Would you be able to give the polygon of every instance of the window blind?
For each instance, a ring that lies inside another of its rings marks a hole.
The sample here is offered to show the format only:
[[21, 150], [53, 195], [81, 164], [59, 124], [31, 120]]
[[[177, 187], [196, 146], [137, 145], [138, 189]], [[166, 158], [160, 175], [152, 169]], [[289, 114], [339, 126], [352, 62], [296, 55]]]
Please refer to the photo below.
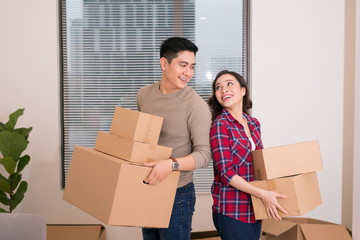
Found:
[[[62, 187], [64, 187], [71, 161], [73, 149], [76, 145], [93, 148], [98, 131], [109, 131], [115, 107], [119, 106], [136, 110], [136, 95], [140, 87], [159, 81], [161, 76], [161, 70], [159, 64], [159, 47], [162, 41], [171, 36], [182, 36], [194, 42], [199, 48], [196, 58], [197, 64], [195, 73], [189, 84], [206, 100], [211, 94], [211, 84], [218, 71], [225, 69], [235, 71], [246, 76], [247, 1], [233, 0], [155, 0], [61, 0], [61, 52], [62, 74], [61, 78], [62, 142]], [[212, 163], [208, 168], [196, 170], [194, 175], [195, 179], [195, 186], [197, 193], [210, 193], [213, 176]]]

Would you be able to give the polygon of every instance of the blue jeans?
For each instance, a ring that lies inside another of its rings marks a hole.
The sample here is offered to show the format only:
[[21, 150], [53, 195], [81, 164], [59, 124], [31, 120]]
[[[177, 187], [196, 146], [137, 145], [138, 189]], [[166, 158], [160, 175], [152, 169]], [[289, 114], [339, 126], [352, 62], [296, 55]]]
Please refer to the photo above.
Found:
[[195, 191], [193, 182], [177, 189], [172, 212], [170, 223], [168, 228], [143, 228], [142, 231], [144, 240], [189, 240], [191, 233], [192, 217], [194, 212], [195, 200]]
[[253, 223], [245, 223], [222, 214], [213, 212], [213, 221], [216, 228], [222, 240], [259, 240], [261, 232], [261, 222]]

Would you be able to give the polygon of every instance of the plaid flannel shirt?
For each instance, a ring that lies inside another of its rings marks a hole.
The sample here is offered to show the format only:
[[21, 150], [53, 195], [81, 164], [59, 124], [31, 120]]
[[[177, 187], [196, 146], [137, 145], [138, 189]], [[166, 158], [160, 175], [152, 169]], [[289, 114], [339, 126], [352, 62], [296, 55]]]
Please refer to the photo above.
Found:
[[[213, 155], [214, 177], [214, 181], [212, 186], [213, 206], [213, 211], [247, 223], [256, 223], [250, 195], [235, 188], [229, 185], [229, 182], [233, 176], [237, 174], [248, 182], [253, 181], [253, 165], [251, 155], [251, 145], [250, 141], [246, 135], [243, 127], [225, 108], [213, 123], [210, 132], [210, 136], [211, 150]], [[243, 115], [247, 120], [250, 132], [257, 149], [262, 149], [263, 147], [261, 139], [260, 124], [257, 119], [243, 113]]]

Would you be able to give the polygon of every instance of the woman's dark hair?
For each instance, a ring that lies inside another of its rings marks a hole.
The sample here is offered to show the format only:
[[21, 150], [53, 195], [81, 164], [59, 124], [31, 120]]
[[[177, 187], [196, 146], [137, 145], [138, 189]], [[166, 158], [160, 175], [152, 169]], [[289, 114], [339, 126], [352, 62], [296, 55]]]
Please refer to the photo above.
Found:
[[215, 88], [217, 79], [223, 75], [225, 74], [229, 74], [233, 76], [237, 79], [240, 84], [240, 86], [245, 88], [246, 92], [243, 98], [243, 111], [249, 115], [249, 111], [252, 107], [252, 102], [249, 96], [248, 86], [244, 78], [239, 74], [238, 73], [226, 70], [221, 70], [217, 75], [214, 80], [212, 84], [212, 96], [209, 98], [208, 103], [211, 109], [212, 119], [213, 122], [222, 111], [223, 110], [223, 106], [217, 101], [215, 94], [216, 90]]
[[172, 59], [177, 57], [178, 53], [184, 51], [190, 51], [194, 53], [195, 56], [197, 51], [198, 51], [198, 47], [188, 39], [180, 37], [170, 37], [163, 42], [160, 47], [160, 58], [165, 57], [170, 64], [172, 60]]

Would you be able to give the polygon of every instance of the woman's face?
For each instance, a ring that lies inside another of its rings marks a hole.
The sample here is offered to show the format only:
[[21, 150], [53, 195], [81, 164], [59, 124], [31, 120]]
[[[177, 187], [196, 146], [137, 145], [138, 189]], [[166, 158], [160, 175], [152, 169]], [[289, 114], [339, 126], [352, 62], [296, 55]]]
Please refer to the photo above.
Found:
[[218, 102], [226, 109], [230, 109], [240, 107], [242, 108], [243, 100], [242, 100], [247, 90], [243, 87], [241, 87], [239, 82], [233, 75], [229, 74], [224, 74], [218, 78], [215, 84], [215, 95]]

